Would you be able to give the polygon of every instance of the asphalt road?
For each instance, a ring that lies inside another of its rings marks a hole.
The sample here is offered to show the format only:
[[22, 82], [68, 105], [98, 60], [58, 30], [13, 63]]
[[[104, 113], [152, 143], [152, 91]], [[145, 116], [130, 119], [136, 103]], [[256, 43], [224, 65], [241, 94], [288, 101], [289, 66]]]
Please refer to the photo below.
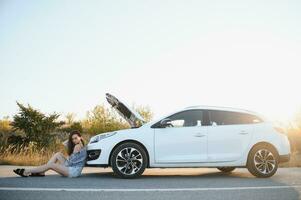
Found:
[[279, 199], [284, 200], [301, 199], [301, 168], [281, 168], [272, 178], [264, 179], [255, 178], [245, 169], [237, 169], [233, 172], [229, 174], [219, 172], [217, 169], [203, 169], [199, 168], [191, 169], [148, 169], [141, 178], [132, 180], [120, 179], [115, 177], [110, 169], [96, 168], [85, 168], [82, 176], [78, 178], [64, 178], [51, 172], [45, 177], [33, 177], [25, 178], [17, 177], [10, 171], [15, 167], [11, 166], [0, 166], [0, 200], [12, 200], [16, 199], [29, 200], [41, 199], [46, 200], [51, 199], [64, 200], [73, 199], [89, 200], [98, 199], [107, 200], [121, 199], [140, 200], [151, 199], [155, 200], [206, 199], [214, 200], [219, 199], [225, 200], [230, 199], [257, 199]]

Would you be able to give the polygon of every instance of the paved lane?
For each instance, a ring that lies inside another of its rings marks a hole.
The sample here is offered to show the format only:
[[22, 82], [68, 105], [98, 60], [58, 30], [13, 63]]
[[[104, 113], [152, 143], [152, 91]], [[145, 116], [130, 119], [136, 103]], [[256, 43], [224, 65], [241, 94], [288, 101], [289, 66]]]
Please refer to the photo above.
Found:
[[0, 199], [16, 199], [31, 200], [44, 198], [42, 200], [53, 199], [55, 194], [55, 199], [81, 199], [85, 198], [94, 199], [113, 199], [130, 198], [131, 200], [142, 199], [171, 199], [175, 200], [180, 199], [288, 199], [299, 199], [301, 192], [301, 169], [297, 168], [283, 168], [278, 171], [276, 175], [268, 179], [263, 179], [255, 178], [244, 169], [237, 169], [233, 173], [229, 174], [222, 173], [215, 169], [148, 169], [141, 178], [132, 180], [119, 179], [113, 176], [111, 169], [93, 168], [85, 168], [83, 176], [79, 178], [64, 178], [49, 172], [48, 177], [22, 178], [16, 177], [11, 172], [12, 166], [0, 166]]

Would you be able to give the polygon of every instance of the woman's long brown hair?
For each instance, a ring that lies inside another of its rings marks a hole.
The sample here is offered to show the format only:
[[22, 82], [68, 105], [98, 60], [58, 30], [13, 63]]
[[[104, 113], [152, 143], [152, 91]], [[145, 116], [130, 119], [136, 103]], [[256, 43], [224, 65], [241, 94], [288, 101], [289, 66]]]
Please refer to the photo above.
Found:
[[[68, 154], [69, 156], [73, 153], [75, 145], [72, 140], [72, 136], [75, 135], [79, 135], [77, 136], [81, 137], [81, 135], [79, 131], [75, 130], [73, 132], [72, 130], [69, 134], [68, 145]], [[84, 145], [84, 142], [81, 138], [82, 145]]]

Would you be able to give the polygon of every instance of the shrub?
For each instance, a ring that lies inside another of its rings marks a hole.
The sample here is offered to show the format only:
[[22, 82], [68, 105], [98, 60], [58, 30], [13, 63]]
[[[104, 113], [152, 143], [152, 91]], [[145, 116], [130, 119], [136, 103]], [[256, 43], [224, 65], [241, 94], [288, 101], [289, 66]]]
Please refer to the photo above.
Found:
[[51, 114], [48, 116], [33, 108], [29, 104], [27, 108], [21, 104], [17, 102], [20, 110], [18, 114], [14, 115], [11, 125], [14, 131], [20, 131], [26, 136], [21, 140], [24, 145], [28, 145], [30, 141], [31, 142], [35, 142], [38, 148], [46, 147], [50, 144], [53, 139], [53, 135], [50, 134], [64, 123], [62, 122], [56, 122], [59, 116], [58, 114]]
[[128, 128], [130, 127], [118, 116], [116, 116], [116, 114], [112, 112], [112, 110], [107, 108], [103, 105], [97, 105], [95, 108], [90, 111], [87, 112], [87, 114], [86, 119], [82, 121], [82, 126], [83, 124], [84, 131], [91, 135], [118, 130]]

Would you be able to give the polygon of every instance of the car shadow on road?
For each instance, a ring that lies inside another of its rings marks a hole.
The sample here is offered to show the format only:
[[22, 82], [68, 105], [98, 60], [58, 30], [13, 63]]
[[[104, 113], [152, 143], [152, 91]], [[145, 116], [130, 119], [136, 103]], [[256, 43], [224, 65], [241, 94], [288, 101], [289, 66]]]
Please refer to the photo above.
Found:
[[[182, 178], [197, 178], [195, 179], [204, 178], [229, 178], [248, 179], [252, 179], [256, 178], [251, 175], [246, 173], [237, 172], [227, 173], [221, 172], [217, 171], [219, 172], [206, 172], [189, 174], [185, 173], [186, 174], [181, 174], [171, 173], [173, 174], [167, 173], [145, 173], [137, 179], [150, 179], [154, 178], [159, 179], [161, 178], [166, 179], [170, 179], [177, 178], [175, 179]], [[99, 173], [86, 173], [82, 175], [82, 177], [97, 178], [107, 178], [111, 179], [112, 178], [116, 178], [121, 179], [112, 172], [101, 172]]]

